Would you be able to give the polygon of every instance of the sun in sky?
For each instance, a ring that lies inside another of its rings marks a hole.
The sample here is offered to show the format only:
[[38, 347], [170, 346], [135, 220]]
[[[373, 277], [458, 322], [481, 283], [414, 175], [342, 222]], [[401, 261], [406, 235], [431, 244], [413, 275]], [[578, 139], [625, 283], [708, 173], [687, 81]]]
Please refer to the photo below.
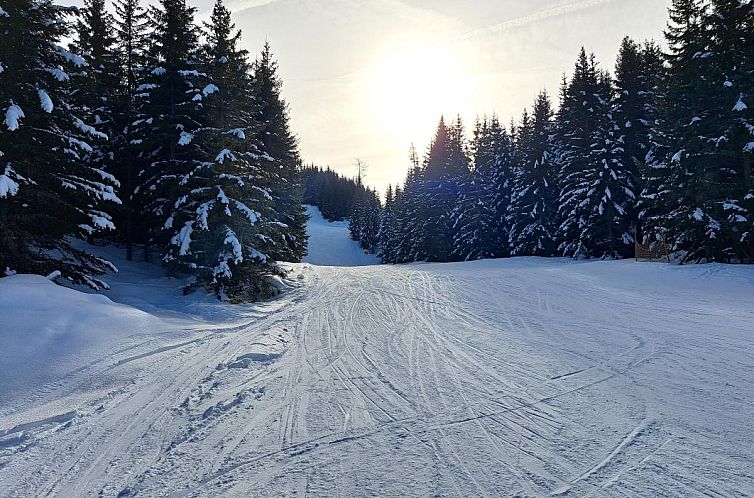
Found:
[[373, 114], [381, 126], [391, 139], [405, 144], [413, 140], [425, 140], [423, 136], [417, 137], [416, 133], [431, 132], [441, 113], [454, 114], [468, 107], [472, 90], [471, 80], [466, 76], [470, 73], [464, 62], [448, 48], [441, 45], [416, 45], [406, 49], [392, 52], [379, 58], [367, 76], [366, 87]]

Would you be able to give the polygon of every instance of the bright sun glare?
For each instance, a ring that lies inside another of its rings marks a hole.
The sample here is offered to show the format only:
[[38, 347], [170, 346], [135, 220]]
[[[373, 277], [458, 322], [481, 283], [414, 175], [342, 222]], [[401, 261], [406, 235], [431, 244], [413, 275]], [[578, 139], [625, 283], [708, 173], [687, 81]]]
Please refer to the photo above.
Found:
[[439, 118], [439, 113], [454, 114], [467, 108], [470, 88], [462, 62], [443, 46], [432, 47], [419, 47], [392, 54], [376, 65], [374, 73], [370, 78], [370, 96], [374, 109], [374, 114], [393, 140], [407, 142], [423, 139], [413, 135], [419, 130], [431, 130]]

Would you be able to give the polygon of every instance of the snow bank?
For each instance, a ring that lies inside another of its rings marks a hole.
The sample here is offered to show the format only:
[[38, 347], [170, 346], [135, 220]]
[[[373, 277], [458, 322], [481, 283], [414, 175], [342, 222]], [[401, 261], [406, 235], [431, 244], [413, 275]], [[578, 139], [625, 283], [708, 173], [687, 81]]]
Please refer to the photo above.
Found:
[[0, 279], [0, 379], [0, 407], [6, 406], [9, 399], [19, 396], [32, 396], [47, 384], [62, 378], [121, 347], [133, 336], [149, 334], [163, 327], [159, 319], [136, 309], [113, 302], [105, 296], [85, 293], [56, 285], [44, 277], [33, 275], [15, 275]]
[[307, 232], [309, 236], [309, 254], [304, 258], [304, 262], [320, 266], [338, 266], [342, 267], [375, 265], [380, 263], [378, 258], [373, 255], [365, 254], [358, 244], [351, 239], [347, 222], [329, 222], [325, 220], [318, 208], [313, 206], [305, 206], [310, 219], [307, 225]]

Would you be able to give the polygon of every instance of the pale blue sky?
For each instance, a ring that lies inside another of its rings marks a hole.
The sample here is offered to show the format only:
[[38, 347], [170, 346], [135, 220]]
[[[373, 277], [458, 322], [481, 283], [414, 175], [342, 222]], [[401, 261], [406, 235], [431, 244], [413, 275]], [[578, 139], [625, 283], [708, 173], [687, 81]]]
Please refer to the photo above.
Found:
[[[562, 72], [570, 73], [580, 46], [593, 50], [604, 66], [612, 69], [620, 41], [626, 34], [640, 40], [661, 37], [670, 0], [231, 0], [226, 0], [237, 24], [244, 32], [243, 45], [256, 53], [267, 38], [279, 59], [286, 100], [290, 103], [293, 129], [298, 134], [304, 159], [352, 175], [356, 156], [369, 163], [368, 182], [382, 189], [389, 183], [402, 180], [407, 164], [407, 150], [413, 141], [423, 153], [441, 113], [464, 116], [470, 129], [477, 114], [497, 112], [505, 123], [519, 116], [541, 89], [547, 89], [556, 99]], [[197, 0], [194, 4], [206, 15], [214, 0]]]

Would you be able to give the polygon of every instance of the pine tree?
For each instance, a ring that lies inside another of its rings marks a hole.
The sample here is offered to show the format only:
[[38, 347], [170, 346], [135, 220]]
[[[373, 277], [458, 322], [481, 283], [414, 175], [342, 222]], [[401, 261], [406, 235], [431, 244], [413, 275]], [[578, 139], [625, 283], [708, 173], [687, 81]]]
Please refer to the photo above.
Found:
[[145, 80], [139, 87], [143, 117], [134, 133], [142, 136], [137, 140], [141, 158], [149, 162], [138, 174], [134, 191], [134, 201], [143, 211], [142, 216], [145, 232], [142, 236], [146, 243], [145, 260], [150, 258], [150, 247], [156, 244], [161, 254], [167, 255], [170, 246], [175, 245], [185, 251], [194, 226], [187, 222], [182, 226], [175, 226], [173, 211], [181, 207], [186, 200], [179, 195], [182, 186], [200, 166], [203, 154], [198, 141], [192, 140], [201, 127], [200, 114], [203, 90], [210, 90], [205, 74], [199, 72], [198, 47], [198, 32], [193, 19], [195, 9], [187, 6], [184, 0], [161, 0], [161, 4], [150, 8], [150, 20], [152, 29]]
[[148, 158], [140, 156], [140, 149], [144, 139], [143, 128], [144, 119], [141, 99], [142, 85], [146, 76], [145, 71], [149, 20], [146, 12], [140, 5], [138, 0], [115, 0], [114, 36], [119, 67], [119, 81], [117, 87], [117, 101], [113, 104], [116, 110], [113, 117], [113, 133], [110, 138], [109, 149], [113, 155], [113, 174], [120, 180], [123, 203], [121, 209], [116, 212], [119, 238], [125, 244], [127, 260], [133, 261], [135, 238], [147, 231], [141, 227], [136, 228], [140, 207], [135, 205], [134, 191], [137, 186], [136, 178], [139, 172], [145, 169], [149, 163]]
[[118, 63], [113, 47], [115, 40], [113, 36], [113, 18], [107, 11], [104, 0], [85, 0], [83, 8], [79, 10], [75, 28], [76, 38], [71, 47], [72, 51], [81, 54], [87, 65], [75, 74], [77, 85], [72, 97], [75, 106], [80, 109], [82, 119], [95, 125], [99, 131], [107, 136], [108, 140], [100, 140], [92, 144], [92, 150], [83, 156], [83, 160], [92, 167], [112, 174], [117, 173], [113, 163], [113, 138], [117, 132], [115, 125], [116, 106], [120, 81]]
[[657, 160], [664, 163], [667, 176], [664, 182], [657, 182], [665, 187], [654, 194], [666, 214], [660, 227], [669, 242], [671, 250], [682, 254], [682, 261], [705, 259], [709, 261], [721, 259], [730, 242], [724, 223], [726, 215], [724, 205], [729, 198], [729, 186], [735, 179], [718, 154], [718, 139], [722, 132], [716, 107], [717, 95], [724, 92], [724, 86], [714, 74], [713, 57], [709, 40], [712, 34], [706, 21], [708, 17], [707, 6], [698, 0], [674, 0], [670, 10], [670, 23], [665, 34], [669, 50], [667, 57], [669, 76], [663, 116], [666, 126], [663, 148], [668, 152]]
[[507, 222], [507, 211], [509, 207], [512, 182], [511, 162], [512, 148], [510, 138], [500, 124], [497, 117], [477, 123], [472, 144], [474, 159], [474, 169], [462, 185], [460, 197], [453, 213], [454, 247], [454, 259], [471, 260], [503, 257], [510, 253], [508, 245], [509, 230]]
[[206, 44], [201, 51], [201, 70], [209, 83], [193, 98], [203, 104], [197, 117], [202, 126], [192, 133], [191, 144], [195, 146], [192, 168], [183, 175], [175, 187], [178, 200], [172, 207], [164, 229], [172, 232], [171, 243], [167, 248], [163, 259], [171, 266], [194, 274], [193, 287], [201, 286], [211, 289], [220, 297], [238, 301], [248, 301], [275, 294], [268, 277], [279, 274], [280, 270], [268, 254], [286, 243], [285, 232], [275, 210], [270, 188], [279, 179], [271, 176], [260, 151], [262, 144], [254, 141], [258, 128], [253, 113], [254, 99], [247, 52], [237, 47], [240, 37], [231, 20], [230, 11], [218, 0], [206, 28]]
[[370, 253], [375, 254], [379, 250], [378, 238], [382, 206], [377, 192], [372, 190], [366, 190], [365, 197], [363, 227], [360, 243], [361, 247]]
[[[105, 0], [85, 0], [84, 7], [80, 10], [75, 30], [77, 38], [73, 48], [77, 53], [81, 53], [87, 64], [83, 71], [75, 96], [80, 106], [88, 115], [91, 121], [97, 124], [99, 129], [105, 132], [110, 136], [114, 135], [113, 125], [119, 80], [119, 72], [117, 56], [113, 48], [116, 40], [113, 35], [114, 21], [111, 15], [107, 12]], [[101, 163], [107, 155], [107, 148], [101, 147], [97, 152], [97, 157], [92, 162]]]
[[542, 91], [535, 102], [532, 118], [525, 112], [516, 137], [516, 145], [514, 177], [509, 214], [510, 232], [509, 237], [512, 256], [550, 256], [555, 253], [556, 243], [558, 199], [557, 174], [553, 161], [552, 140], [554, 114], [550, 100], [546, 93]]
[[452, 222], [452, 212], [456, 205], [461, 194], [461, 188], [469, 176], [469, 160], [466, 149], [463, 125], [460, 116], [453, 125], [448, 127], [442, 118], [426, 158], [420, 186], [419, 219], [423, 226], [421, 233], [422, 238], [418, 240], [416, 260], [446, 262], [451, 260], [453, 255], [453, 240], [455, 235]]
[[[626, 36], [621, 45], [615, 70], [615, 99], [612, 115], [623, 137], [622, 143], [623, 153], [620, 159], [625, 169], [625, 173], [633, 186], [636, 196], [644, 187], [640, 184], [641, 174], [645, 169], [646, 158], [652, 145], [653, 126], [657, 116], [655, 100], [655, 89], [662, 72], [662, 62], [659, 47], [651, 42], [647, 42], [643, 48]], [[627, 206], [631, 222], [631, 233], [642, 237], [638, 218], [637, 199], [632, 199]]]
[[352, 240], [358, 242], [362, 239], [364, 231], [364, 226], [365, 212], [366, 208], [364, 204], [365, 202], [364, 196], [361, 190], [362, 185], [358, 184], [360, 188], [354, 199], [350, 217], [349, 218], [349, 232]]
[[[648, 244], [653, 251], [659, 244], [664, 242], [664, 218], [666, 214], [665, 206], [662, 200], [665, 191], [671, 186], [667, 183], [669, 179], [668, 168], [663, 159], [667, 156], [666, 124], [663, 115], [663, 109], [666, 104], [667, 71], [664, 66], [664, 56], [659, 46], [652, 42], [646, 42], [642, 50], [642, 68], [640, 85], [645, 93], [641, 95], [645, 103], [643, 112], [645, 121], [641, 121], [642, 126], [646, 120], [646, 154], [639, 163], [637, 182], [641, 193], [636, 203], [637, 220], [636, 235], [641, 244]], [[643, 134], [636, 134], [636, 139], [641, 142]]]
[[396, 239], [396, 222], [395, 203], [398, 192], [394, 193], [392, 185], [389, 185], [386, 193], [384, 209], [380, 212], [380, 224], [377, 236], [378, 244], [378, 253], [383, 263], [395, 263]]
[[256, 119], [261, 125], [259, 131], [263, 147], [263, 153], [268, 162], [268, 166], [281, 180], [270, 193], [273, 197], [280, 222], [285, 225], [286, 245], [278, 247], [271, 255], [276, 260], [299, 262], [307, 252], [306, 215], [301, 203], [302, 191], [300, 172], [301, 161], [299, 156], [297, 140], [290, 129], [287, 105], [281, 96], [282, 83], [277, 73], [279, 67], [273, 56], [268, 42], [253, 67], [254, 75], [254, 91], [257, 103], [256, 110]]
[[[589, 208], [589, 217], [580, 234], [582, 248], [586, 249], [584, 254], [591, 257], [612, 258], [623, 258], [633, 255], [634, 247], [634, 211], [637, 195], [634, 183], [633, 167], [627, 164], [624, 146], [624, 125], [616, 121], [611, 109], [604, 109], [605, 114], [597, 123], [594, 134], [594, 141], [589, 156], [589, 168], [583, 172], [582, 184], [586, 191], [581, 197], [583, 206]], [[609, 84], [606, 78], [603, 84], [605, 91], [609, 91]]]
[[720, 0], [711, 0], [712, 8], [705, 21], [710, 27], [713, 43], [709, 60], [711, 65], [710, 78], [706, 81], [716, 90], [712, 96], [714, 100], [708, 102], [708, 119], [712, 121], [716, 132], [707, 139], [715, 142], [715, 154], [720, 173], [719, 200], [722, 204], [721, 224], [725, 243], [721, 256], [727, 260], [754, 262], [754, 202], [754, 179], [752, 175], [752, 156], [754, 152], [754, 51], [754, 1], [735, 2]]
[[394, 259], [394, 263], [405, 263], [415, 261], [419, 258], [419, 243], [424, 240], [424, 224], [421, 215], [422, 176], [423, 172], [419, 163], [419, 157], [413, 144], [409, 153], [410, 167], [407, 173], [402, 190], [396, 194], [395, 206], [396, 220], [396, 235]]
[[559, 182], [561, 190], [559, 212], [561, 220], [560, 235], [562, 240], [560, 248], [564, 255], [576, 257], [626, 257], [633, 251], [633, 211], [636, 197], [631, 166], [625, 163], [624, 135], [625, 123], [619, 125], [613, 113], [613, 92], [610, 75], [598, 69], [594, 56], [588, 57], [582, 48], [573, 79], [565, 89], [559, 119]]
[[88, 236], [115, 228], [105, 205], [120, 202], [114, 191], [116, 182], [112, 175], [84, 160], [94, 149], [93, 145], [107, 137], [85, 121], [87, 113], [77, 105], [73, 95], [77, 90], [74, 75], [88, 65], [85, 60], [63, 48], [59, 41], [71, 34], [64, 17], [70, 10], [59, 7], [47, 0], [4, 1], [0, 16], [0, 107], [2, 120], [0, 124], [0, 268], [6, 273], [18, 272], [44, 274], [59, 271], [68, 281], [84, 284], [96, 289], [107, 287], [96, 276], [112, 265], [74, 246], [72, 238]]

